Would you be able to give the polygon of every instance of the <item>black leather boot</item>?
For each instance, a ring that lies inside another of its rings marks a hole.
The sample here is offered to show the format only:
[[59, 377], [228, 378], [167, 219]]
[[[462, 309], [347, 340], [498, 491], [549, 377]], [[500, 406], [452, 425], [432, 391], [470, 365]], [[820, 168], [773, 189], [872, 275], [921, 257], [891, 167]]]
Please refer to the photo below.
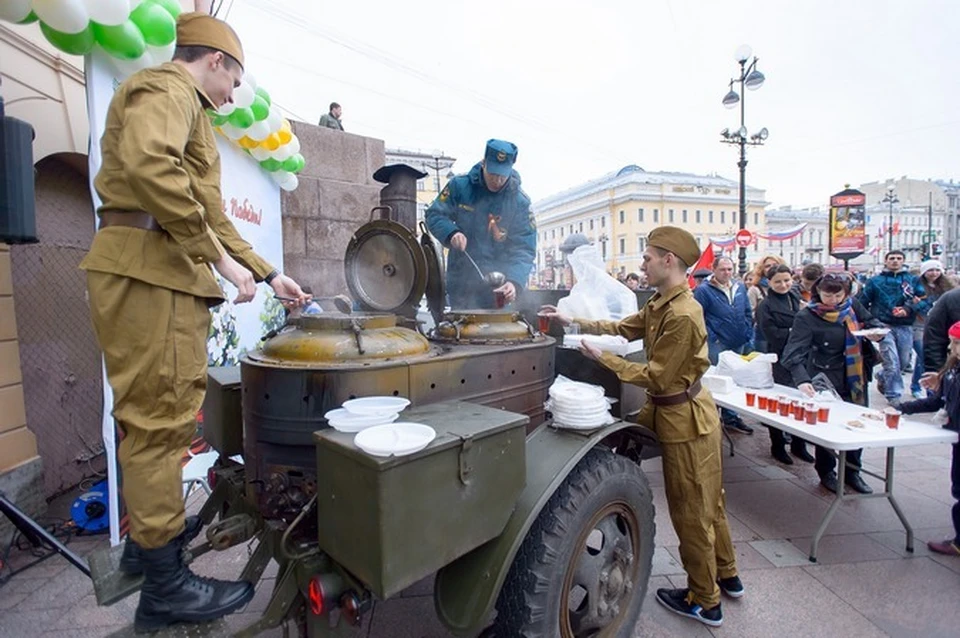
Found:
[[[124, 548], [119, 565], [119, 570], [124, 573], [131, 575], [138, 575], [143, 572], [142, 557], [142, 550], [137, 543], [128, 537], [125, 543]], [[177, 537], [184, 546], [188, 545], [199, 533], [202, 527], [202, 522], [199, 516], [194, 515], [185, 517], [185, 527], [183, 532]]]
[[797, 437], [795, 437], [791, 444], [791, 451], [794, 456], [803, 461], [809, 463], [815, 462], [814, 456], [809, 453], [806, 448], [806, 444], [804, 440]]
[[195, 623], [211, 621], [220, 618], [237, 610], [251, 600], [254, 594], [254, 585], [246, 581], [232, 582], [200, 577], [191, 572], [182, 562], [182, 543], [180, 539], [176, 539], [159, 549], [140, 549], [145, 578], [141, 590], [139, 604], [136, 611], [134, 628], [137, 633], [152, 633], [179, 622]]

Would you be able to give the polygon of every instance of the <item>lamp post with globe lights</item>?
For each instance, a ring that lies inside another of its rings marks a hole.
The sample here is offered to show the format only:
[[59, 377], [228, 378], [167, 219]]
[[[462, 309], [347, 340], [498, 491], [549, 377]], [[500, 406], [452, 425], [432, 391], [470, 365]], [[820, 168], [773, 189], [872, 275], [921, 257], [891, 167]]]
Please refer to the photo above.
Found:
[[889, 204], [889, 223], [887, 228], [888, 238], [888, 252], [893, 250], [893, 229], [894, 225], [893, 218], [893, 206], [900, 201], [896, 195], [895, 191], [895, 187], [892, 185], [888, 187], [887, 192], [881, 202]]
[[[724, 97], [722, 101], [725, 107], [734, 108], [740, 103], [740, 128], [732, 132], [726, 128], [721, 133], [723, 143], [738, 145], [740, 149], [739, 168], [739, 230], [745, 229], [747, 216], [745, 187], [746, 151], [746, 145], [762, 145], [769, 135], [766, 127], [749, 136], [745, 123], [745, 89], [755, 90], [764, 84], [765, 76], [757, 68], [758, 58], [754, 56], [751, 62], [752, 50], [748, 45], [741, 45], [735, 53], [735, 58], [740, 67], [739, 77], [730, 80], [728, 93]], [[740, 246], [738, 269], [741, 278], [745, 275], [747, 268], [746, 247]], [[740, 86], [739, 94], [734, 87], [737, 82]]]

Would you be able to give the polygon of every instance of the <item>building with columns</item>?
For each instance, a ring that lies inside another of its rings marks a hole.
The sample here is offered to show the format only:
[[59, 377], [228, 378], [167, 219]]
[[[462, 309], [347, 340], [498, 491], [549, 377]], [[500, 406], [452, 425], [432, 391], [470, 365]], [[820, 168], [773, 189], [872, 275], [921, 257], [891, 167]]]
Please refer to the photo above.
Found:
[[[552, 288], [562, 283], [563, 271], [559, 245], [571, 234], [582, 233], [598, 246], [608, 271], [614, 275], [638, 272], [649, 232], [658, 226], [673, 225], [685, 228], [693, 234], [702, 248], [706, 247], [710, 237], [732, 236], [739, 228], [739, 197], [738, 182], [718, 176], [675, 172], [649, 172], [636, 165], [628, 165], [616, 171], [537, 201], [533, 205], [539, 233], [536, 270], [537, 286]], [[765, 231], [765, 191], [748, 185], [746, 191], [747, 214], [746, 229], [761, 233]], [[760, 239], [748, 249], [748, 264], [757, 261], [767, 249], [767, 241]]]

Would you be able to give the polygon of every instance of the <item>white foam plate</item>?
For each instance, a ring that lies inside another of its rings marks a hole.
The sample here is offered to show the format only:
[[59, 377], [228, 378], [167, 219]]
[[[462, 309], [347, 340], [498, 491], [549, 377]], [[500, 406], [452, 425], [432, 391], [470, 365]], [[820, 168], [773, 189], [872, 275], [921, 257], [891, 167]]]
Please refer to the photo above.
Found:
[[386, 396], [372, 396], [348, 400], [342, 404], [342, 407], [352, 413], [362, 415], [388, 414], [400, 412], [410, 405], [410, 401], [404, 397]]
[[875, 335], [881, 336], [885, 336], [890, 332], [890, 328], [873, 328], [871, 329], [866, 329], [854, 331], [852, 333], [853, 336], [863, 337]]
[[338, 408], [327, 412], [324, 416], [327, 420], [330, 426], [339, 431], [350, 433], [355, 433], [367, 428], [388, 423], [395, 421], [399, 418], [399, 413], [366, 415], [359, 415], [351, 412], [343, 408]]
[[392, 456], [401, 456], [415, 453], [427, 447], [436, 436], [436, 431], [428, 425], [409, 422], [398, 422], [389, 424], [375, 426], [363, 430], [356, 435], [354, 442], [357, 447], [369, 454], [383, 457]]

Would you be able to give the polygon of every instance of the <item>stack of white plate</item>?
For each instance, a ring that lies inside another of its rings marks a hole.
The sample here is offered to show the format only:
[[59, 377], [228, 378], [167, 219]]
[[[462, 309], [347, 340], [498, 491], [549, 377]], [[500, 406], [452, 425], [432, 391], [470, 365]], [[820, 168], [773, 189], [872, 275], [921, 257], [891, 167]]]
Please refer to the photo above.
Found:
[[394, 422], [398, 419], [399, 413], [409, 405], [410, 401], [404, 397], [382, 396], [375, 396], [348, 400], [339, 408], [329, 411], [324, 415], [331, 427], [342, 432], [355, 433], [376, 426]]
[[547, 408], [552, 412], [555, 426], [573, 429], [593, 429], [610, 423], [614, 421], [609, 411], [610, 405], [606, 398], [602, 387], [570, 381], [563, 383], [556, 383], [550, 388]]

